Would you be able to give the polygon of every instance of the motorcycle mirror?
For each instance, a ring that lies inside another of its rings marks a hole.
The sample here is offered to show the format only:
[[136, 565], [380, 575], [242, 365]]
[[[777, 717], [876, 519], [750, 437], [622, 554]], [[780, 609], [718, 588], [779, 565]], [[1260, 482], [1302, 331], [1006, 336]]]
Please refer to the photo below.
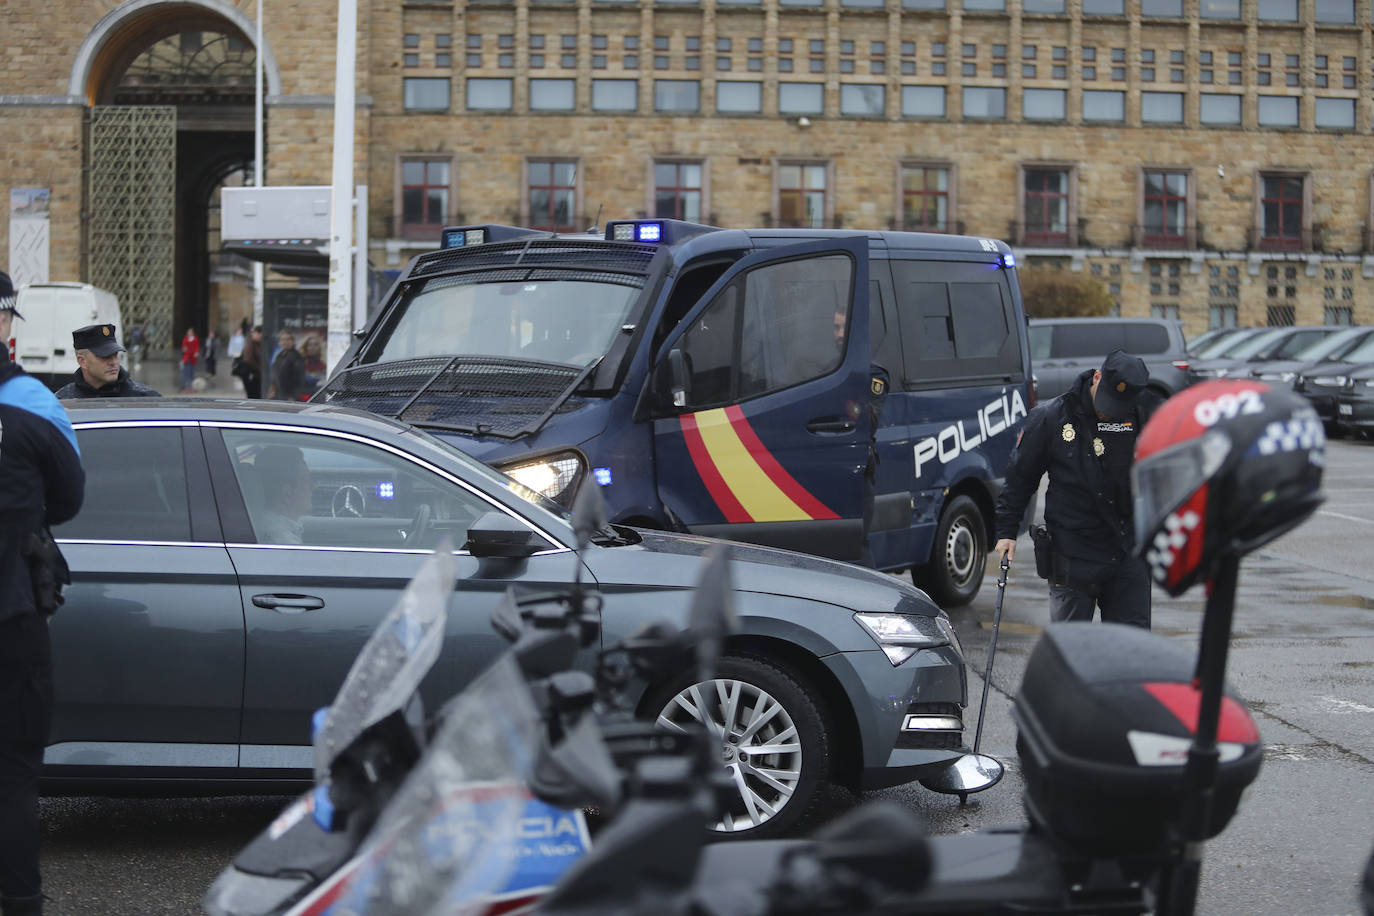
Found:
[[733, 587], [727, 547], [718, 543], [709, 549], [705, 566], [693, 594], [688, 620], [689, 631], [695, 640], [697, 664], [700, 678], [708, 679], [714, 675], [715, 663], [722, 651], [724, 638], [738, 629], [733, 593]]
[[584, 480], [579, 487], [572, 506], [572, 520], [577, 550], [581, 553], [590, 544], [593, 536], [607, 525], [606, 509], [604, 500], [601, 495], [599, 486], [594, 481]]
[[998, 783], [1003, 776], [1004, 768], [1000, 761], [990, 755], [969, 753], [959, 758], [947, 768], [919, 780], [925, 788], [938, 793], [960, 795], [961, 802], [966, 801], [968, 795], [990, 788]]

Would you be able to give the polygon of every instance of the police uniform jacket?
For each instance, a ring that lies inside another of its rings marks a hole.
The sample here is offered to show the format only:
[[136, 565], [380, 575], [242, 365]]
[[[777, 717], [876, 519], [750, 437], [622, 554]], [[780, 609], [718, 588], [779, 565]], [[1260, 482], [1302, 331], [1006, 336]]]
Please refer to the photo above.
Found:
[[[1016, 539], [1023, 515], [1044, 474], [1049, 473], [1044, 515], [1056, 552], [1068, 557], [1106, 563], [1123, 561], [1133, 548], [1134, 534], [1129, 493], [1107, 472], [1107, 464], [1095, 453], [1094, 442], [1098, 437], [1098, 418], [1089, 392], [1094, 369], [1083, 372], [1069, 391], [1032, 409], [1011, 457], [996, 510], [996, 538]], [[1136, 435], [1162, 401], [1148, 388], [1139, 394], [1134, 422]]]
[[132, 379], [125, 368], [121, 368], [117, 380], [110, 384], [97, 388], [90, 385], [79, 368], [75, 371], [73, 380], [58, 390], [55, 395], [59, 399], [78, 399], [112, 397], [161, 397], [160, 393], [151, 387]]
[[0, 621], [35, 610], [32, 585], [26, 559], [21, 554], [21, 543], [27, 534], [75, 517], [83, 500], [85, 478], [73, 429], [63, 407], [45, 386], [8, 360], [6, 349], [0, 345]]

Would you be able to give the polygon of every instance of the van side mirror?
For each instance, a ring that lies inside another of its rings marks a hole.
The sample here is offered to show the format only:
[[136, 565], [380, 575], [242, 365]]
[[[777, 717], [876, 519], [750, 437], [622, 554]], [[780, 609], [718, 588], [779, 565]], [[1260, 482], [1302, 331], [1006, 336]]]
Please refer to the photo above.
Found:
[[478, 518], [470, 527], [464, 547], [472, 556], [480, 558], [503, 558], [516, 559], [529, 557], [541, 548], [533, 531], [522, 523], [501, 512], [490, 511]]
[[661, 408], [666, 409], [670, 406], [676, 408], [686, 408], [690, 401], [690, 375], [685, 354], [679, 348], [673, 348], [655, 369], [655, 389], [656, 399]]

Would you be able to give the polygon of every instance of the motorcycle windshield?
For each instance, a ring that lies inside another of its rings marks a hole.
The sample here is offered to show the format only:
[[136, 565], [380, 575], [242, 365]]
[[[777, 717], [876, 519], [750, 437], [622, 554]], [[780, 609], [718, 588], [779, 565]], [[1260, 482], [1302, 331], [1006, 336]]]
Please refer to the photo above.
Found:
[[525, 680], [511, 657], [506, 654], [443, 709], [439, 728], [422, 758], [377, 822], [354, 862], [349, 882], [328, 912], [385, 916], [484, 913], [492, 904], [514, 905], [538, 899], [590, 846], [582, 813], [565, 811], [534, 799], [528, 789], [529, 779], [545, 728]]
[[316, 784], [325, 783], [332, 763], [365, 729], [405, 706], [439, 655], [445, 630], [447, 603], [456, 583], [456, 564], [451, 544], [446, 538], [424, 564], [360, 651], [329, 709], [324, 723], [313, 736]]

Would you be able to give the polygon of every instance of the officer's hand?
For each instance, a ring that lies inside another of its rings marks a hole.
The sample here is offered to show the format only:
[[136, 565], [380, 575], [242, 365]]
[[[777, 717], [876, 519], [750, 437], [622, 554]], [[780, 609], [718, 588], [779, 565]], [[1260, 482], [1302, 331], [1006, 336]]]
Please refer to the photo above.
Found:
[[1016, 540], [1003, 538], [998, 540], [994, 547], [994, 551], [1000, 555], [1005, 554], [1008, 563], [1014, 560]]

